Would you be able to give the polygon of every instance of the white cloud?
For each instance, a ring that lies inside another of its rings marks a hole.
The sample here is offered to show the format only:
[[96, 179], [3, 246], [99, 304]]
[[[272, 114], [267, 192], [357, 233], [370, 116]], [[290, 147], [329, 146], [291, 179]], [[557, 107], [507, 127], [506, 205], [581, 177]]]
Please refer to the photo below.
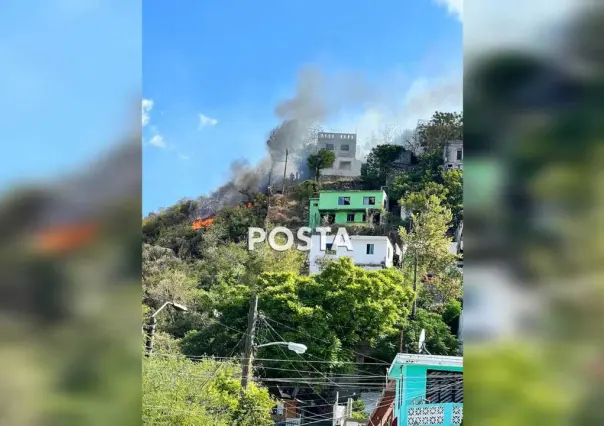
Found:
[[449, 13], [455, 15], [459, 21], [463, 22], [463, 0], [433, 0], [438, 4], [447, 8]]
[[158, 133], [151, 137], [150, 141], [149, 139], [149, 144], [154, 146], [158, 148], [162, 148], [162, 149], [167, 147], [167, 145], [164, 138], [161, 134]]
[[154, 103], [154, 101], [149, 99], [143, 99], [142, 102], [142, 125], [143, 127], [147, 125], [148, 124], [150, 120], [150, 116], [149, 114], [153, 107]]
[[185, 160], [185, 161], [190, 159], [191, 158], [187, 155], [182, 153], [179, 153], [178, 156], [181, 160]]
[[217, 119], [212, 118], [200, 113], [199, 115], [198, 113], [199, 119], [199, 125], [198, 129], [200, 130], [205, 127], [209, 127], [214, 126], [218, 123]]

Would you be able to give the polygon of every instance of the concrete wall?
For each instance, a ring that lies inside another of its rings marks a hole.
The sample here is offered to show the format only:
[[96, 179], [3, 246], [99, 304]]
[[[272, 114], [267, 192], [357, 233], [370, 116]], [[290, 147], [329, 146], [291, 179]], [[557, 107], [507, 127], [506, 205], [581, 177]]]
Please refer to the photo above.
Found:
[[[388, 237], [382, 236], [350, 236], [353, 251], [349, 251], [345, 246], [335, 247], [335, 254], [329, 254], [325, 251], [321, 251], [320, 239], [321, 235], [313, 235], [311, 238], [311, 247], [309, 253], [309, 267], [310, 273], [319, 273], [321, 269], [321, 260], [326, 259], [331, 259], [336, 260], [342, 257], [348, 257], [352, 259], [355, 264], [369, 270], [374, 270], [393, 266], [393, 260], [394, 248]], [[326, 244], [333, 244], [336, 235], [330, 235], [326, 237]], [[367, 254], [367, 244], [374, 244], [373, 254]], [[380, 264], [384, 261], [384, 267]]]
[[[445, 145], [443, 156], [443, 167], [446, 169], [463, 169], [463, 141], [448, 141]], [[458, 159], [458, 151], [461, 152], [461, 159]]]
[[[321, 225], [321, 216], [327, 213], [335, 213], [335, 223], [343, 224], [350, 223], [360, 223], [364, 222], [363, 216], [367, 209], [385, 211], [384, 206], [388, 205], [387, 197], [384, 191], [321, 191], [318, 198], [313, 198], [309, 200], [310, 204], [309, 209], [309, 227], [314, 228]], [[339, 204], [340, 197], [348, 197], [350, 200], [350, 204], [346, 205]], [[371, 205], [365, 204], [366, 199], [371, 197], [375, 198], [375, 204]], [[354, 214], [354, 221], [348, 221], [348, 214]]]
[[362, 162], [356, 159], [357, 143], [356, 138], [356, 134], [340, 133], [334, 133], [322, 132], [318, 134], [318, 149], [327, 149], [335, 153], [336, 158], [332, 168], [321, 169], [321, 174], [325, 176], [356, 177], [360, 176]]

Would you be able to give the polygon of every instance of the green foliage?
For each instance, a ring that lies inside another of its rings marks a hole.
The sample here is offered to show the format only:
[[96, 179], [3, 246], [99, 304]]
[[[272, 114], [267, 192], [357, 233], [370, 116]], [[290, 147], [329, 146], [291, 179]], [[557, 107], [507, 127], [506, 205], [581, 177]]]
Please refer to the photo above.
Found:
[[463, 140], [463, 113], [458, 113], [440, 112], [436, 111], [428, 122], [419, 124], [417, 130], [418, 143], [424, 154], [441, 156], [444, 148], [444, 143], [449, 140]]
[[321, 149], [316, 153], [310, 155], [307, 159], [307, 164], [308, 168], [314, 172], [315, 176], [315, 180], [318, 180], [320, 176], [320, 170], [326, 168], [330, 168], [333, 164], [335, 160], [335, 153], [329, 150], [325, 149]]
[[404, 340], [405, 348], [410, 352], [417, 352], [419, 336], [422, 329], [426, 330], [426, 348], [432, 354], [456, 356], [459, 344], [457, 337], [452, 332], [449, 326], [443, 321], [443, 317], [439, 314], [418, 308], [416, 312], [416, 317], [408, 322], [404, 328]]
[[[464, 389], [467, 399], [472, 401], [468, 410], [464, 410], [464, 417], [480, 419], [480, 425], [491, 426], [507, 425], [530, 426], [541, 424], [555, 426], [569, 424], [566, 415], [575, 398], [573, 389], [560, 379], [559, 365], [550, 365], [545, 361], [543, 347], [532, 348], [526, 343], [521, 345], [516, 342], [503, 345], [489, 345], [489, 347], [466, 347], [465, 359], [472, 367], [464, 376]], [[571, 424], [596, 424], [594, 423], [576, 423]]]
[[367, 418], [367, 415], [365, 413], [366, 407], [364, 403], [361, 399], [357, 399], [353, 401], [352, 408], [352, 418], [355, 419], [362, 420]]
[[431, 272], [435, 274], [442, 274], [448, 271], [454, 264], [454, 256], [449, 250], [450, 241], [446, 234], [451, 222], [452, 216], [450, 210], [441, 204], [438, 196], [432, 195], [427, 199], [423, 210], [411, 215], [412, 231], [408, 232], [404, 227], [400, 227], [400, 237], [403, 244], [407, 246], [411, 253], [417, 252], [418, 262], [427, 272]]
[[303, 202], [308, 203], [308, 199], [313, 197], [314, 195], [318, 193], [319, 189], [318, 183], [316, 181], [308, 180], [297, 185], [293, 185], [290, 189], [295, 195], [297, 199]]
[[240, 366], [232, 363], [209, 360], [194, 362], [182, 357], [168, 356], [157, 356], [143, 359], [143, 424], [166, 424], [178, 426], [198, 425], [203, 426], [267, 426], [271, 425], [270, 413], [276, 402], [269, 395], [267, 390], [259, 387], [252, 383], [244, 396], [240, 398], [241, 387], [238, 378], [241, 374]]
[[387, 179], [393, 170], [392, 163], [399, 158], [404, 149], [401, 145], [378, 145], [372, 149], [367, 158], [367, 162], [361, 166], [361, 177], [364, 184], [368, 189], [377, 189], [387, 184]]

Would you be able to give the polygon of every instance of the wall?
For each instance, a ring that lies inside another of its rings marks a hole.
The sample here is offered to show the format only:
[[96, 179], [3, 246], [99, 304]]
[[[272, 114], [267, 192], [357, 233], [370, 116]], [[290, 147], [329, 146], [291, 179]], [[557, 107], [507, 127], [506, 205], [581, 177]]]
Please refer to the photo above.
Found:
[[[356, 149], [357, 145], [356, 140], [356, 134], [340, 133], [326, 133], [322, 132], [318, 134], [317, 144], [320, 149], [328, 149], [326, 145], [330, 144], [334, 146], [334, 152], [337, 158], [348, 159], [356, 157]], [[348, 145], [348, 151], [342, 151], [342, 145]]]
[[[398, 426], [408, 426], [407, 419], [408, 408], [415, 405], [414, 400], [426, 397], [426, 379], [427, 369], [436, 370], [458, 372], [463, 371], [463, 367], [437, 366], [413, 365], [403, 365], [402, 372], [403, 379], [397, 378], [397, 382], [395, 404], [397, 412], [398, 421]], [[424, 404], [425, 407], [444, 407], [444, 423], [431, 423], [438, 425], [449, 426], [456, 425], [450, 421], [452, 416], [453, 407], [461, 404], [454, 404]]]
[[[325, 176], [356, 177], [360, 176], [362, 162], [356, 159], [356, 152], [357, 148], [356, 139], [356, 134], [336, 133], [322, 133], [318, 135], [318, 148], [329, 149], [328, 146], [333, 146], [333, 151], [336, 157], [332, 168], [321, 169], [321, 174]], [[350, 169], [342, 169], [340, 163], [344, 161], [352, 163]], [[348, 150], [342, 150], [342, 146], [348, 146]]]
[[[362, 161], [352, 158], [335, 157], [337, 158], [334, 162], [333, 167], [327, 168], [321, 170], [321, 175], [326, 176], [349, 177], [359, 177], [361, 174]], [[351, 164], [350, 169], [343, 169], [341, 163], [342, 162], [350, 162]]]
[[[375, 191], [321, 191], [319, 197], [319, 210], [355, 210], [378, 209], [382, 210], [384, 205], [383, 201], [388, 199], [384, 191], [377, 190]], [[363, 202], [364, 197], [376, 197], [376, 205], [365, 205]], [[350, 205], [338, 205], [338, 201], [339, 197], [350, 197]]]
[[[385, 267], [392, 267], [394, 250], [393, 246], [387, 237], [383, 236], [350, 236], [353, 251], [348, 251], [346, 247], [342, 246], [335, 248], [335, 255], [328, 255], [325, 251], [321, 251], [320, 240], [321, 235], [313, 235], [311, 238], [311, 248], [309, 252], [309, 267], [310, 273], [320, 273], [320, 265], [316, 263], [324, 258], [337, 259], [343, 257], [350, 257], [355, 264], [369, 270], [382, 269], [381, 262], [385, 262]], [[366, 252], [367, 244], [374, 244], [374, 254], [369, 256]], [[326, 236], [326, 244], [333, 243], [335, 235]]]
[[[321, 191], [318, 199], [313, 197], [309, 201], [309, 227], [314, 228], [321, 225], [321, 215], [332, 211], [336, 216], [336, 223], [344, 224], [348, 223], [347, 218], [348, 213], [355, 213], [355, 219], [353, 223], [364, 223], [363, 214], [369, 209], [383, 210], [384, 200], [387, 206], [387, 197], [384, 191]], [[341, 196], [350, 197], [350, 205], [338, 205], [338, 201]], [[363, 205], [364, 197], [375, 197], [376, 200], [375, 205]]]
[[[463, 141], [450, 141], [446, 143], [443, 155], [443, 159], [444, 163], [443, 167], [446, 169], [463, 169]], [[457, 153], [458, 149], [462, 151], [462, 159], [457, 161]]]

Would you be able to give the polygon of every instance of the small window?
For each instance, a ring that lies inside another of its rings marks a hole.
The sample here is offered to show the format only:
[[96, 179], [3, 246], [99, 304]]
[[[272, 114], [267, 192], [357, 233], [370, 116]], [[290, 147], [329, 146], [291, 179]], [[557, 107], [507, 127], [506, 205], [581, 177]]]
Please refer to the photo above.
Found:
[[334, 144], [326, 144], [326, 148], [324, 148], [330, 151], [334, 151]]
[[349, 161], [344, 161], [340, 162], [340, 170], [351, 170], [351, 162]]
[[341, 145], [340, 149], [342, 150], [340, 151], [349, 151], [350, 148], [348, 144], [345, 144]]
[[329, 254], [336, 254], [336, 252], [333, 248], [333, 243], [330, 243], [326, 244], [326, 253]]
[[453, 166], [452, 164], [448, 164], [447, 166], [450, 170]]
[[457, 154], [457, 160], [462, 160], [462, 156], [463, 156], [462, 150], [457, 150], [456, 156]]
[[368, 215], [364, 214], [362, 216], [362, 221], [365, 222], [367, 221], [367, 216]]
[[350, 197], [339, 197], [338, 204], [339, 205], [350, 205]]
[[351, 213], [347, 215], [347, 222], [354, 222], [355, 220], [355, 214], [353, 213]]
[[375, 201], [375, 197], [364, 197], [363, 202], [364, 205], [375, 205], [376, 199]]
[[375, 254], [374, 253], [374, 244], [368, 244], [367, 243], [366, 254], [371, 255]]

